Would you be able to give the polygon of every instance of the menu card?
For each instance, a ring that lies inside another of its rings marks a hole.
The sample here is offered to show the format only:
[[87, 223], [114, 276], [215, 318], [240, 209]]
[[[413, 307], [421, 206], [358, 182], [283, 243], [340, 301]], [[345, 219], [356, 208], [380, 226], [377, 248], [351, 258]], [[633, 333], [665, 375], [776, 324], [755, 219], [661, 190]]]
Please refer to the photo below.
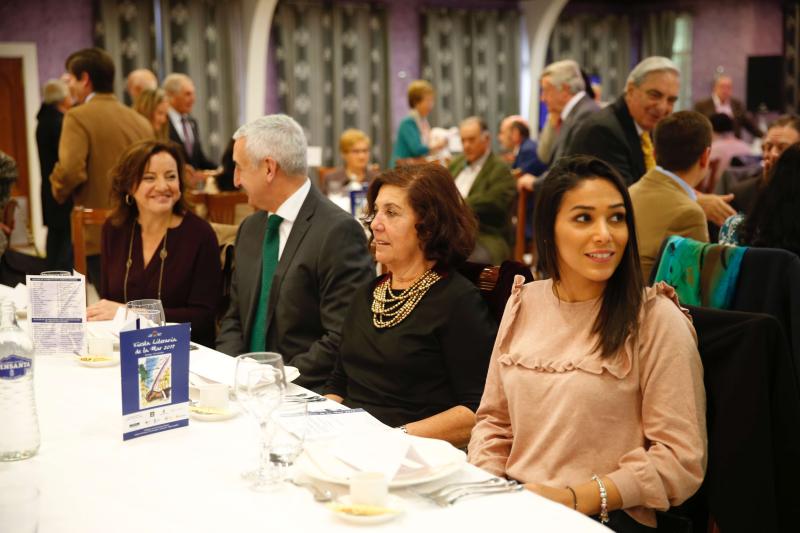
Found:
[[79, 273], [69, 276], [57, 276], [27, 275], [26, 279], [29, 295], [28, 316], [30, 321], [32, 338], [37, 355], [72, 354], [84, 353], [84, 345], [86, 314], [86, 300], [85, 277]]
[[190, 325], [186, 323], [168, 326], [120, 332], [120, 353], [123, 425], [123, 440], [128, 440], [142, 436], [188, 425], [189, 399], [189, 369]]

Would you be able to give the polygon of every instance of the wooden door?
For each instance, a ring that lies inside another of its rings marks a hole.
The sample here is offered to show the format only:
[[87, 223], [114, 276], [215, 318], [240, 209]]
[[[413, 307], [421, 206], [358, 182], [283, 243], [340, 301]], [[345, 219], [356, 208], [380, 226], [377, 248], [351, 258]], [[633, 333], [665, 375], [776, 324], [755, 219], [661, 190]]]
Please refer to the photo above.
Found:
[[22, 58], [0, 58], [0, 150], [8, 154], [17, 162], [18, 178], [12, 189], [12, 196], [23, 196], [29, 199], [29, 179], [28, 154], [25, 115], [25, 106], [22, 63]]

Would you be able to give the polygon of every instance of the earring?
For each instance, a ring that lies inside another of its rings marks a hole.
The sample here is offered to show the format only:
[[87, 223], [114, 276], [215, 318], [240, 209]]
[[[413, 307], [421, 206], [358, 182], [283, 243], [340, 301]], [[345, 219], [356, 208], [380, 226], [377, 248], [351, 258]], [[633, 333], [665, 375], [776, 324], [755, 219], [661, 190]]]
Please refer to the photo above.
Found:
[[132, 198], [129, 194], [126, 193], [125, 196], [125, 203], [130, 206], [131, 204], [132, 206], [134, 202]]

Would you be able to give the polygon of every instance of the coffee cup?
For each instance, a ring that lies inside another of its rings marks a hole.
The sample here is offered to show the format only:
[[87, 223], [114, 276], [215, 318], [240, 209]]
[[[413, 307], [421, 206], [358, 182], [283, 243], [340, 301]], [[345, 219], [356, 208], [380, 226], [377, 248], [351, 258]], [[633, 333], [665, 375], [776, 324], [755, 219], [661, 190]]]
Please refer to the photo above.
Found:
[[349, 485], [350, 493], [350, 498], [353, 504], [377, 506], [384, 506], [388, 496], [388, 484], [383, 473], [375, 472], [357, 472], [351, 476]]
[[220, 383], [209, 383], [198, 387], [199, 406], [201, 407], [224, 410], [228, 408], [229, 394], [229, 390], [227, 385]]

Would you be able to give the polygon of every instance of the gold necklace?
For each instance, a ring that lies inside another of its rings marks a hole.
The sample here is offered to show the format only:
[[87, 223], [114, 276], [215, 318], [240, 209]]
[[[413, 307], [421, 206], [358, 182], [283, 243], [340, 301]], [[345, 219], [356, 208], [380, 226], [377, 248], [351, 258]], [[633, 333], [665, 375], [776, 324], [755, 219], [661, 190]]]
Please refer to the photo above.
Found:
[[[161, 262], [159, 273], [159, 278], [157, 294], [157, 299], [161, 301], [161, 292], [165, 260], [168, 254], [166, 248], [168, 231], [171, 224], [171, 212], [162, 245], [159, 255]], [[133, 223], [129, 243], [129, 249], [126, 264], [126, 269], [124, 279], [124, 299], [126, 303], [128, 302], [127, 293], [127, 287], [129, 274], [132, 263], [132, 251], [135, 229], [136, 221]]]
[[391, 275], [373, 289], [373, 301], [371, 307], [373, 315], [373, 323], [376, 328], [382, 329], [392, 327], [403, 321], [413, 310], [422, 298], [435, 283], [441, 279], [440, 275], [432, 270], [427, 270], [407, 289], [397, 294], [391, 290]]

